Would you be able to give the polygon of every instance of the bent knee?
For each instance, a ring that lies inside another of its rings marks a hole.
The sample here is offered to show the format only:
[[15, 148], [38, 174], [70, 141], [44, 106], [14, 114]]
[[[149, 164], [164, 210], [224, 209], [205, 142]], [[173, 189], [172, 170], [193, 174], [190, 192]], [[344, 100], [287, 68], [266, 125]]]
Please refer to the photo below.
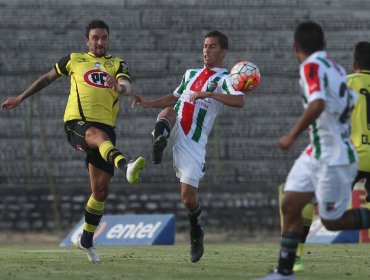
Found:
[[185, 208], [191, 211], [192, 210], [196, 208], [197, 208], [198, 204], [196, 197], [190, 193], [182, 193], [181, 198], [182, 203], [184, 204]]
[[171, 107], [167, 107], [160, 112], [158, 116], [158, 120], [160, 118], [164, 118], [168, 119], [171, 123], [173, 125], [174, 125], [176, 121], [177, 115], [176, 111]]

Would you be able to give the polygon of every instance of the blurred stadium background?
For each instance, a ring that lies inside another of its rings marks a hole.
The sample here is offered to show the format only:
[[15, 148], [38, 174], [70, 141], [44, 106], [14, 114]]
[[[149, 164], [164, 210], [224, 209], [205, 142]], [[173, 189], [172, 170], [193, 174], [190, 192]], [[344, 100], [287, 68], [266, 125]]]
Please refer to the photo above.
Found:
[[[17, 95], [39, 76], [51, 69], [58, 60], [70, 52], [85, 51], [84, 28], [89, 21], [96, 18], [105, 20], [111, 28], [110, 53], [127, 60], [135, 89], [149, 98], [155, 98], [171, 92], [180, 83], [182, 75], [187, 68], [202, 67], [202, 46], [204, 34], [212, 30], [219, 30], [229, 35], [230, 47], [226, 62], [227, 69], [240, 60], [249, 60], [259, 66], [263, 81], [258, 90], [246, 96], [247, 107], [243, 109], [226, 109], [216, 123], [208, 145], [206, 175], [200, 186], [200, 198], [204, 207], [203, 222], [209, 232], [237, 234], [241, 236], [251, 237], [279, 230], [277, 199], [277, 186], [283, 182], [292, 163], [308, 140], [303, 136], [290, 152], [280, 152], [276, 146], [276, 139], [289, 129], [302, 110], [298, 92], [298, 64], [292, 49], [294, 27], [302, 20], [314, 20], [322, 24], [326, 33], [327, 47], [333, 57], [351, 71], [353, 47], [358, 40], [369, 40], [369, 14], [370, 2], [365, 0], [260, 0], [107, 0], [103, 1], [81, 0], [0, 0], [0, 97], [2, 101], [11, 96]], [[82, 153], [75, 152], [68, 144], [63, 129], [63, 114], [69, 91], [69, 78], [62, 78], [17, 108], [0, 113], [0, 232], [47, 231], [65, 232], [80, 219], [90, 191]], [[155, 166], [150, 163], [151, 143], [151, 132], [158, 110], [136, 108], [132, 111], [128, 99], [121, 98], [121, 110], [116, 129], [118, 139], [117, 146], [131, 158], [141, 154], [149, 160], [138, 185], [129, 185], [122, 174], [117, 173], [112, 182], [106, 210], [108, 214], [157, 213], [175, 213], [177, 233], [187, 229], [187, 218], [179, 199], [179, 187], [172, 168], [171, 149], [167, 149], [162, 166]]]

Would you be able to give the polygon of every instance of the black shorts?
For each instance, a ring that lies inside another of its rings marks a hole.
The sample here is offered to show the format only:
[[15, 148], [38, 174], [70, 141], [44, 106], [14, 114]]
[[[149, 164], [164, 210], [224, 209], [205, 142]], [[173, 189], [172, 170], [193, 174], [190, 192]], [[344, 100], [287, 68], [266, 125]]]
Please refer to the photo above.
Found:
[[68, 142], [77, 150], [86, 153], [86, 165], [88, 168], [88, 163], [114, 176], [114, 167], [102, 158], [100, 154], [99, 149], [93, 149], [89, 147], [85, 140], [85, 134], [86, 130], [90, 127], [95, 127], [105, 132], [108, 136], [111, 142], [115, 145], [116, 139], [116, 135], [113, 127], [108, 125], [96, 122], [91, 122], [79, 120], [73, 120], [65, 122], [65, 131], [67, 135]]

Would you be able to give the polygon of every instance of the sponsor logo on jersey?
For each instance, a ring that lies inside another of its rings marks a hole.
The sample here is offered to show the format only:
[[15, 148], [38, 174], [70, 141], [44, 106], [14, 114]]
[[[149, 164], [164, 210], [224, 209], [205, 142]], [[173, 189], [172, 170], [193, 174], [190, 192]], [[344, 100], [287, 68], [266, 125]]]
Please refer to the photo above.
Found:
[[218, 84], [217, 82], [211, 81], [208, 86], [207, 90], [211, 92], [212, 92], [217, 88]]
[[203, 100], [200, 99], [196, 100], [196, 104], [200, 106], [200, 108], [207, 109], [208, 109], [211, 103], [212, 102], [208, 99], [210, 98], [207, 98]]
[[114, 65], [113, 61], [107, 61], [104, 63], [104, 67], [107, 68], [112, 68]]
[[108, 74], [105, 72], [99, 69], [93, 69], [95, 70], [91, 70], [85, 73], [83, 77], [84, 81], [91, 86], [101, 88], [109, 88], [109, 86], [107, 85], [105, 80]]

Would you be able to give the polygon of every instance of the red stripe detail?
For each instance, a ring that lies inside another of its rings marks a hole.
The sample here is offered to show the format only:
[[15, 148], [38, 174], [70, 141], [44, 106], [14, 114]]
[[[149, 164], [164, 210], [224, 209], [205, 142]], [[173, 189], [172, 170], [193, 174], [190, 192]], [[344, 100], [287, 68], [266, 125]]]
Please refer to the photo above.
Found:
[[210, 77], [216, 73], [215, 71], [205, 68], [197, 78], [192, 85], [191, 84], [190, 90], [199, 92]]
[[306, 63], [308, 64], [304, 65], [304, 73], [308, 86], [309, 90], [309, 94], [311, 94], [316, 91], [320, 91], [320, 81], [318, 73], [319, 65], [315, 63]]
[[191, 128], [195, 106], [194, 104], [188, 102], [184, 102], [183, 108], [182, 111], [181, 125], [186, 136], [188, 134]]
[[[195, 108], [194, 104], [185, 101], [182, 110], [182, 116], [181, 121], [180, 123], [185, 134], [186, 136], [189, 132], [193, 121], [193, 116]], [[191, 85], [190, 90], [199, 92], [210, 77], [216, 73], [217, 72], [206, 68], [205, 68]]]
[[310, 156], [311, 156], [313, 149], [312, 145], [311, 147], [307, 148], [306, 150], [306, 154]]

